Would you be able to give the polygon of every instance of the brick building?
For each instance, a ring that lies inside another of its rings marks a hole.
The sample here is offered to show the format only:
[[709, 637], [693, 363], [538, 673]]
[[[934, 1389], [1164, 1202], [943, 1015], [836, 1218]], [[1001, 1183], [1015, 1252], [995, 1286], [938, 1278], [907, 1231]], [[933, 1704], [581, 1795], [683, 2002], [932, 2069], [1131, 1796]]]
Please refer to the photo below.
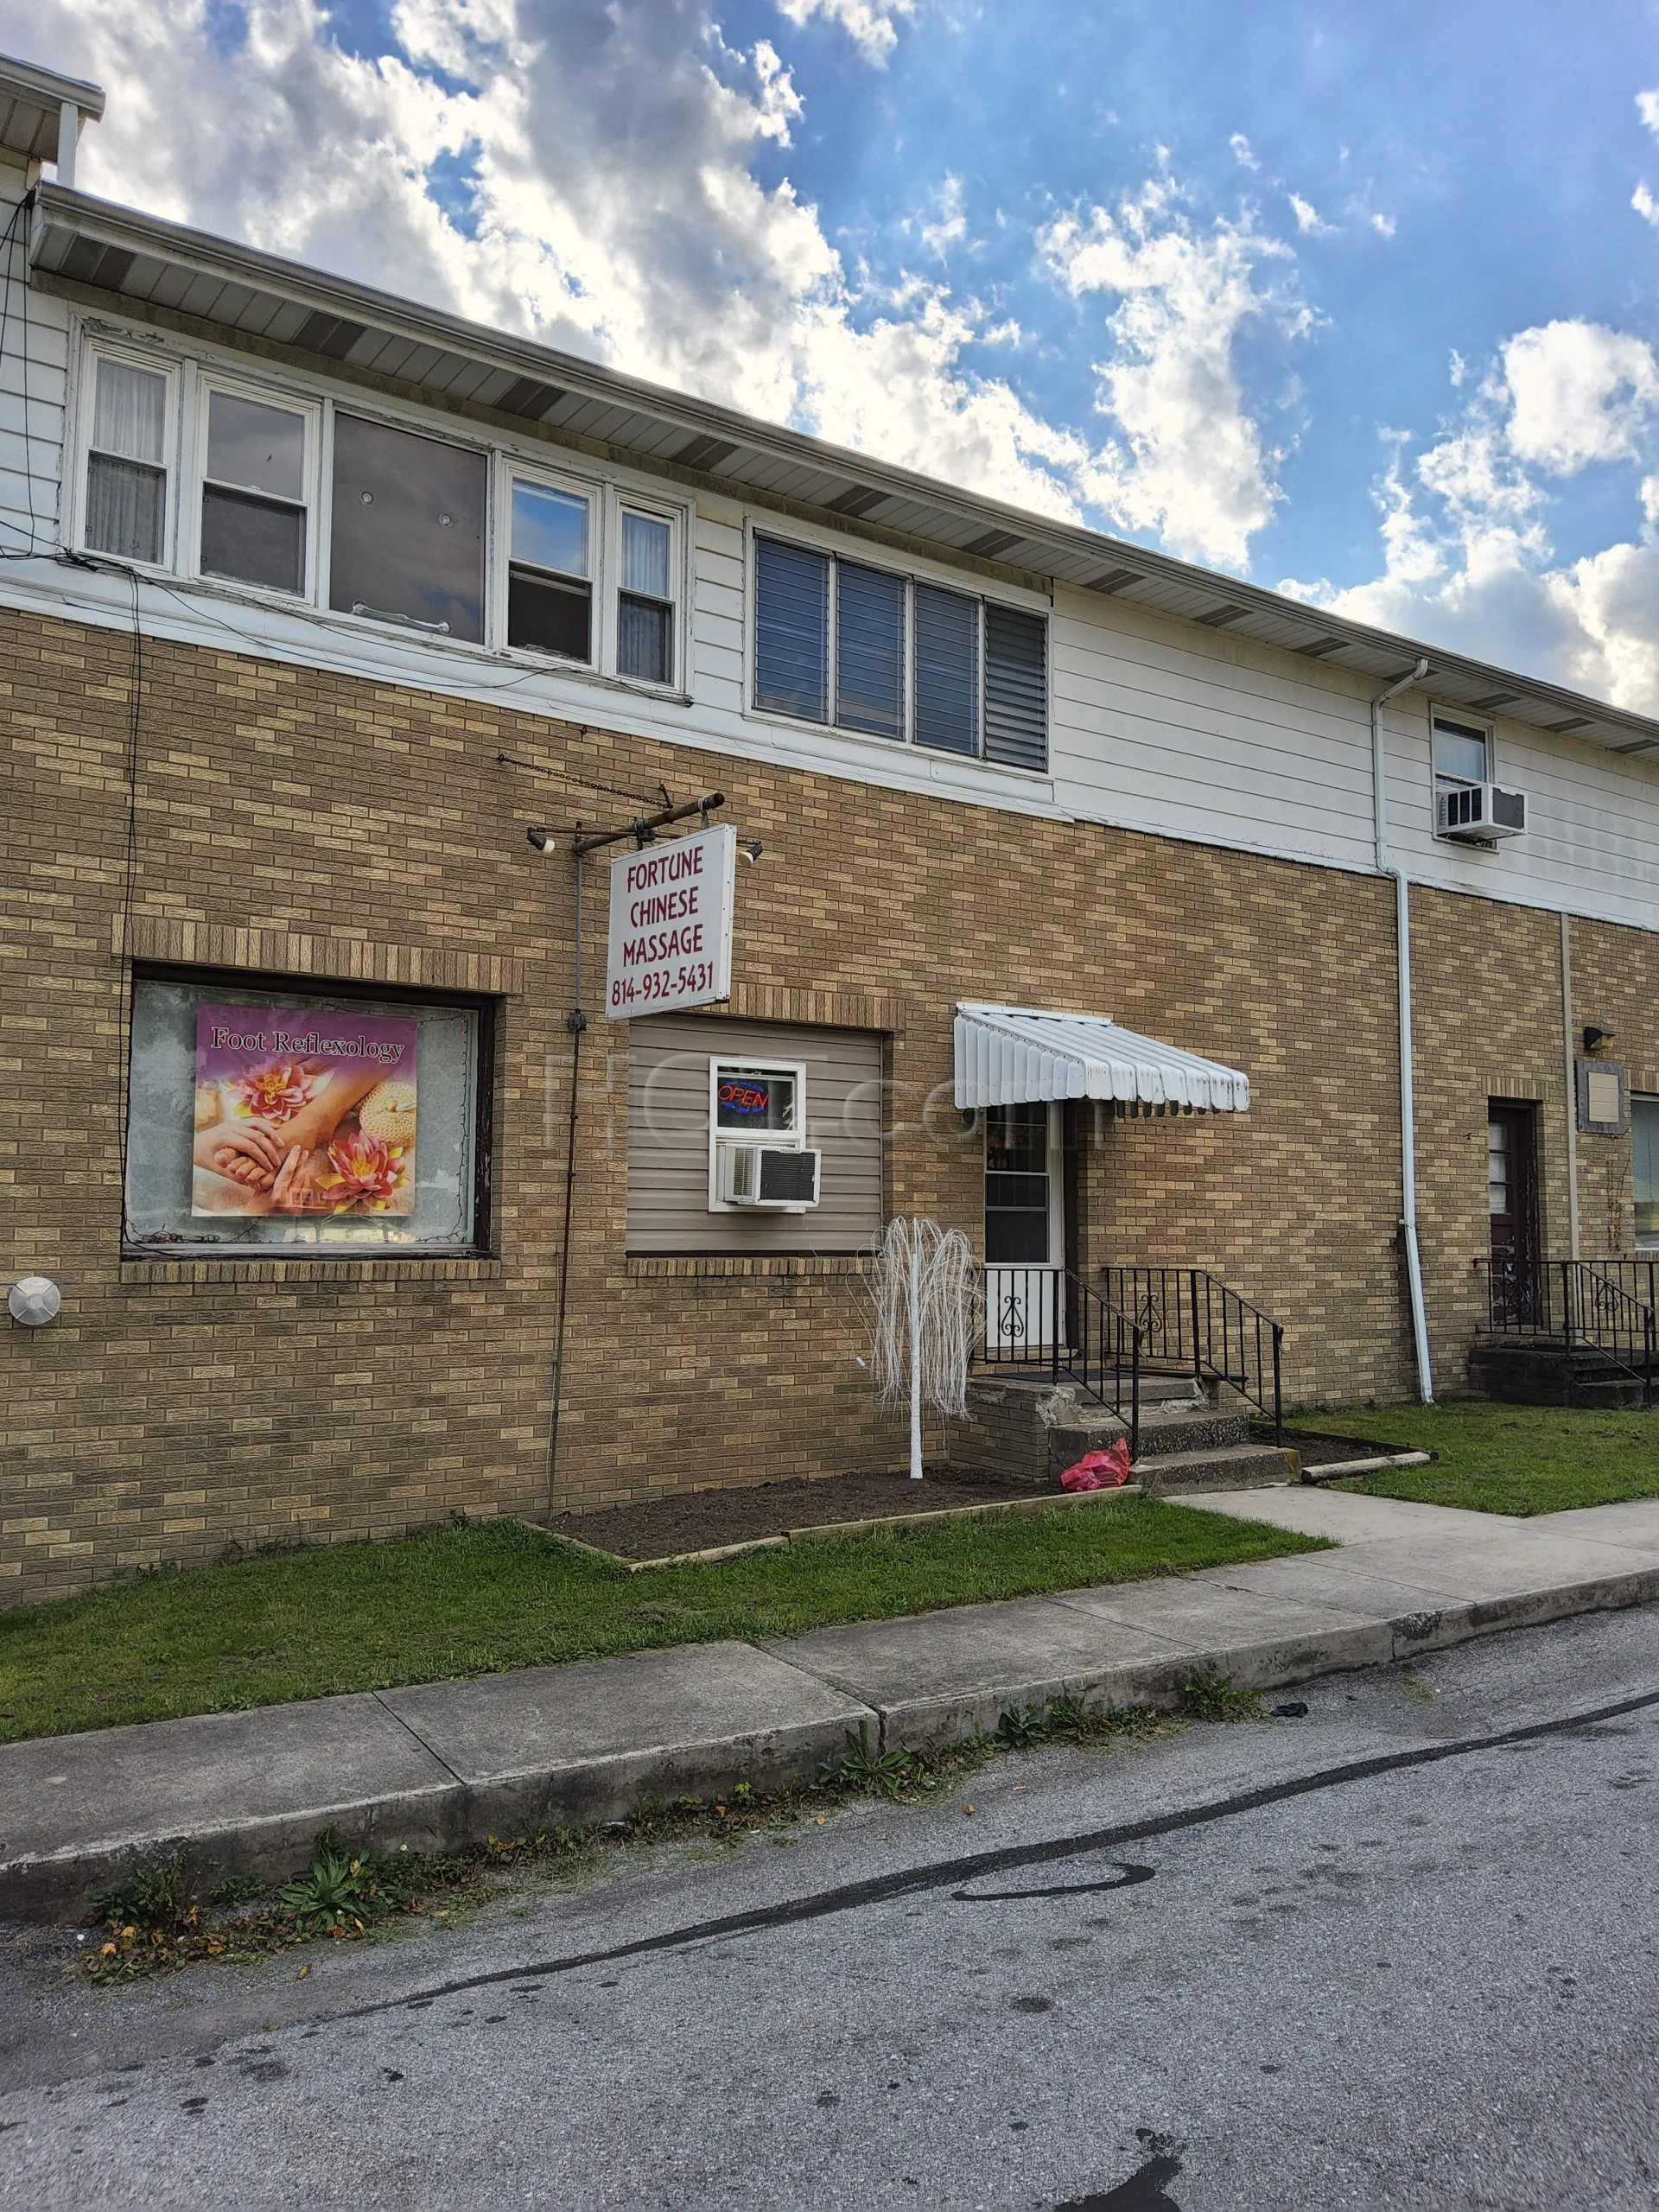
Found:
[[[683, 1486], [899, 1464], [904, 1438], [868, 1389], [861, 1255], [892, 1213], [924, 1212], [970, 1234], [1000, 1313], [1029, 1329], [1122, 1266], [1200, 1268], [1283, 1325], [1287, 1396], [1344, 1402], [1460, 1386], [1491, 1294], [1547, 1258], [1632, 1259], [1659, 1241], [1659, 722], [1398, 638], [76, 192], [73, 143], [102, 95], [41, 71], [0, 64], [6, 313], [0, 345], [0, 668], [8, 725], [0, 909], [0, 1149], [6, 1282], [48, 1278], [61, 1310], [1, 1332], [0, 1599], [54, 1595], [122, 1568], [284, 1540], [388, 1533], [448, 1516], [580, 1510]], [[607, 1019], [606, 846], [577, 864], [575, 843], [719, 794], [705, 818], [760, 853], [734, 871], [730, 991], [719, 1004]], [[733, 1157], [751, 1144], [817, 1157], [777, 1208], [743, 1204]]]

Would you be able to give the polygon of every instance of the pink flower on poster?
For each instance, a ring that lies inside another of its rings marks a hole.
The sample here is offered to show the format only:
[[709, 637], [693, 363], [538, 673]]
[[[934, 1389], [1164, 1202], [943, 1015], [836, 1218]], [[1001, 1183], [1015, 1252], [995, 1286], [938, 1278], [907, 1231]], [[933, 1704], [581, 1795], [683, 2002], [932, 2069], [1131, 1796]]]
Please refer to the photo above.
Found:
[[297, 1061], [283, 1060], [268, 1063], [232, 1077], [226, 1086], [234, 1113], [248, 1118], [256, 1116], [281, 1124], [313, 1097], [317, 1087], [315, 1077]]
[[330, 1144], [327, 1151], [332, 1171], [316, 1178], [318, 1189], [330, 1194], [331, 1211], [336, 1214], [356, 1209], [372, 1212], [386, 1211], [393, 1196], [404, 1185], [406, 1173], [403, 1146], [389, 1146], [358, 1129]]

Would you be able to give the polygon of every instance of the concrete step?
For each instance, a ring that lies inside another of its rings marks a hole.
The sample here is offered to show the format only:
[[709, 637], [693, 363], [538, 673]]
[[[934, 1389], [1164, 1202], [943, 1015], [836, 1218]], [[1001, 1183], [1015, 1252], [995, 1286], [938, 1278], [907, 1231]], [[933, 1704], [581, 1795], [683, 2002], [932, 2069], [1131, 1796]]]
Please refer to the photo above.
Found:
[[1222, 1448], [1198, 1449], [1164, 1453], [1143, 1454], [1135, 1464], [1133, 1476], [1145, 1491], [1160, 1497], [1184, 1492], [1255, 1489], [1294, 1480], [1294, 1456], [1276, 1446], [1242, 1444]]
[[1142, 1403], [1141, 1437], [1142, 1455], [1228, 1449], [1250, 1442], [1249, 1410], [1224, 1410], [1209, 1404], [1198, 1408], [1173, 1407], [1148, 1408]]

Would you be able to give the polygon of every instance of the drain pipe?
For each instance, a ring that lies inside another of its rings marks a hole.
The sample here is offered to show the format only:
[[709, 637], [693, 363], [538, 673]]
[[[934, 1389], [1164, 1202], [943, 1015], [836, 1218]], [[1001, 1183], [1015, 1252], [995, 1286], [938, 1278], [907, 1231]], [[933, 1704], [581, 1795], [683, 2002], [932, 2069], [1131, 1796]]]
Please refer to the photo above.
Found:
[[1419, 1237], [1416, 1198], [1413, 1024], [1408, 887], [1404, 871], [1390, 861], [1388, 836], [1387, 785], [1382, 709], [1389, 702], [1424, 679], [1430, 667], [1427, 658], [1421, 658], [1413, 669], [1370, 702], [1376, 866], [1378, 873], [1392, 878], [1395, 886], [1397, 953], [1402, 1209], [1402, 1229], [1405, 1247], [1420, 1396], [1424, 1404], [1434, 1402]]

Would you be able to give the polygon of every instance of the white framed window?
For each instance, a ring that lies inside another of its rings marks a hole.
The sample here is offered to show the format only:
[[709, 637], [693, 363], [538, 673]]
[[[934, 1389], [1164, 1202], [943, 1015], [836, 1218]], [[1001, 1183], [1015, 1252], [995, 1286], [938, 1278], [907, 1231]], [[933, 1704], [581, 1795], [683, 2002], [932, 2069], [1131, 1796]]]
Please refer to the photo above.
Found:
[[802, 544], [758, 534], [753, 541], [753, 709], [1039, 773], [1047, 769], [1047, 622], [1040, 613]]
[[741, 1211], [721, 1198], [721, 1151], [728, 1145], [763, 1143], [771, 1147], [800, 1151], [806, 1147], [806, 1068], [804, 1060], [710, 1058], [709, 1065], [709, 1211], [720, 1213]]
[[1659, 1253], [1659, 1096], [1632, 1096], [1629, 1102], [1632, 1157], [1632, 1189], [1636, 1248], [1639, 1252]]
[[353, 394], [334, 395], [323, 378], [297, 372], [290, 383], [95, 324], [86, 326], [78, 354], [77, 450], [66, 518], [73, 542], [90, 551], [464, 645], [535, 656], [568, 669], [672, 691], [683, 683], [691, 505], [486, 435], [471, 437]]
[[329, 605], [337, 611], [477, 645], [484, 640], [486, 551], [489, 515], [488, 460], [486, 451], [334, 406], [332, 415]]
[[315, 518], [321, 406], [205, 378], [200, 384], [196, 435], [199, 487], [195, 572], [204, 576], [306, 598], [313, 594], [316, 553]]
[[1436, 791], [1463, 790], [1493, 781], [1491, 726], [1463, 720], [1436, 711], [1432, 715], [1431, 735], [1433, 781]]
[[86, 550], [147, 565], [165, 566], [171, 558], [172, 518], [171, 484], [177, 437], [179, 370], [173, 365], [100, 347], [84, 355], [85, 467], [80, 542]]
[[599, 504], [593, 489], [508, 464], [500, 567], [504, 579], [499, 633], [508, 646], [591, 667], [598, 658], [594, 588], [599, 537]]
[[618, 505], [615, 635], [615, 673], [620, 677], [666, 688], [675, 684], [678, 646], [677, 614], [678, 558], [677, 515], [621, 497]]

